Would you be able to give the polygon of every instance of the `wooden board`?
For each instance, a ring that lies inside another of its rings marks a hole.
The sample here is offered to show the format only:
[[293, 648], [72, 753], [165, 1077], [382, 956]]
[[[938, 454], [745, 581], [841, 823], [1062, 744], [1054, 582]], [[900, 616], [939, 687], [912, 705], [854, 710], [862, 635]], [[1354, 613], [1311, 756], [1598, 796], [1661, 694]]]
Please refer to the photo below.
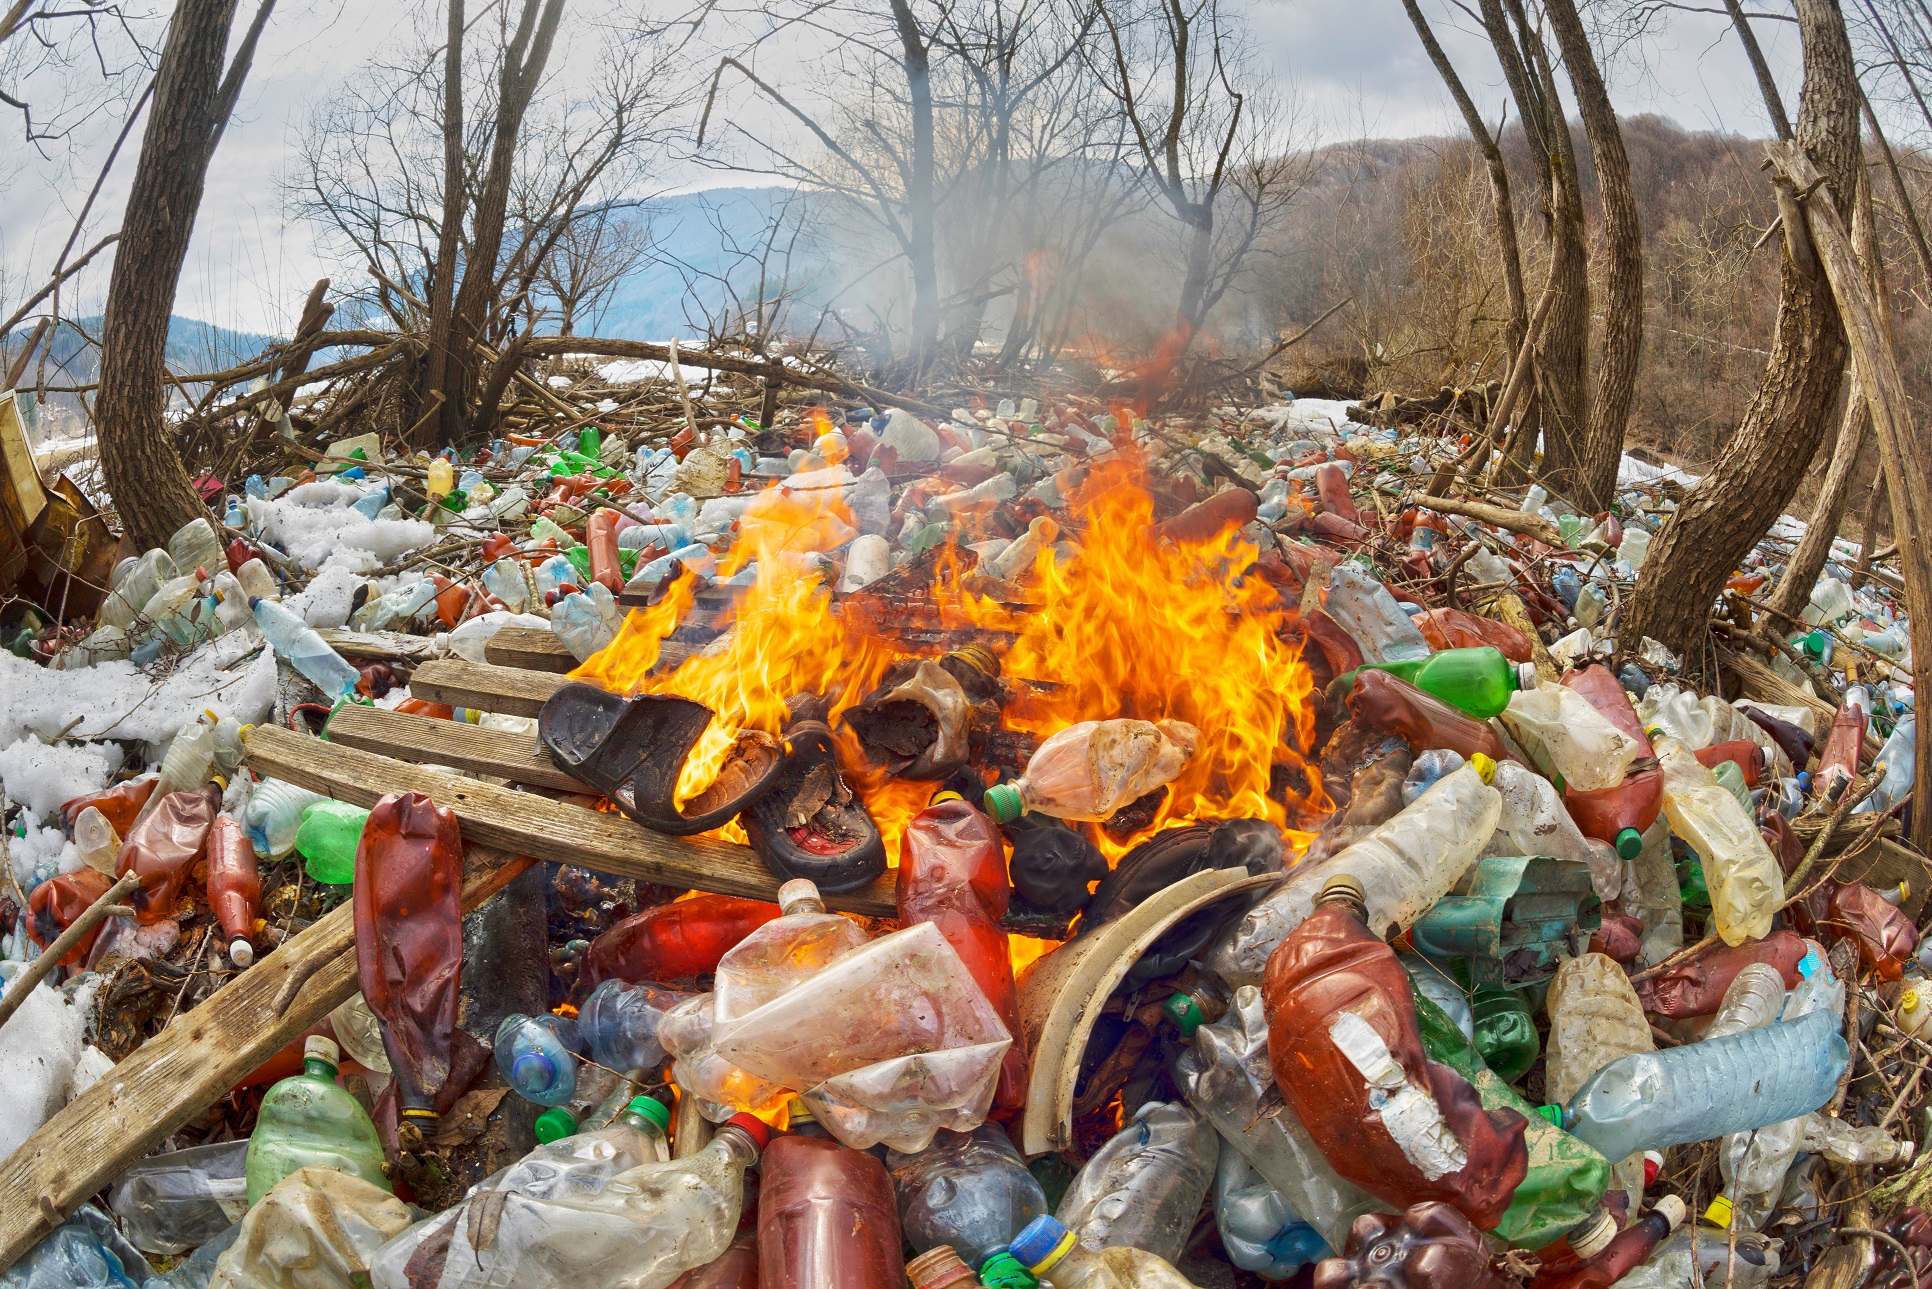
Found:
[[[48, 1121], [0, 1164], [0, 1270], [8, 1268], [82, 1203], [229, 1092], [235, 1084], [358, 989], [352, 905], [344, 903], [304, 929], [141, 1046]], [[473, 844], [466, 847], [462, 907], [472, 912], [530, 866], [531, 860]]]
[[[466, 841], [654, 883], [775, 902], [780, 883], [750, 847], [703, 837], [679, 838], [653, 832], [617, 814], [601, 812], [302, 735], [267, 725], [253, 730], [246, 745], [246, 762], [259, 773], [368, 808], [387, 792], [418, 791], [456, 812]], [[896, 916], [895, 881], [889, 873], [860, 890], [823, 897], [830, 909], [888, 918]]]
[[546, 699], [570, 682], [558, 674], [446, 658], [430, 661], [415, 669], [410, 685], [411, 696], [429, 701], [510, 715], [537, 717]]
[[485, 660], [491, 664], [557, 674], [569, 673], [579, 665], [575, 657], [551, 629], [546, 628], [506, 626], [499, 629], [485, 644]]
[[594, 790], [558, 768], [533, 735], [520, 735], [459, 722], [353, 704], [340, 707], [330, 720], [326, 737], [331, 743], [414, 763], [447, 766], [473, 774], [508, 779], [514, 783], [566, 792], [596, 794]]

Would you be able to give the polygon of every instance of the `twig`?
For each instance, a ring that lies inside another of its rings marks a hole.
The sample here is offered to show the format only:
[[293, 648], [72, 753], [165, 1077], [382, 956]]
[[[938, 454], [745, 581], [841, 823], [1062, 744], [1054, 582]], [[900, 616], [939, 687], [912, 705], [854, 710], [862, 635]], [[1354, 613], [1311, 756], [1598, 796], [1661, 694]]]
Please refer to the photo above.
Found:
[[[1785, 896], [1787, 901], [1796, 897], [1803, 888], [1803, 881], [1821, 857], [1833, 834], [1846, 815], [1875, 789], [1882, 778], [1884, 766], [1881, 761], [1866, 777], [1844, 793], [1824, 824], [1805, 856], [1785, 884]], [[1890, 812], [1881, 813], [1865, 831], [1875, 835]]]
[[76, 918], [14, 981], [4, 998], [0, 998], [0, 1026], [4, 1026], [38, 984], [52, 972], [75, 946], [82, 939], [110, 914], [133, 912], [118, 901], [139, 885], [139, 877], [131, 873], [119, 880]]

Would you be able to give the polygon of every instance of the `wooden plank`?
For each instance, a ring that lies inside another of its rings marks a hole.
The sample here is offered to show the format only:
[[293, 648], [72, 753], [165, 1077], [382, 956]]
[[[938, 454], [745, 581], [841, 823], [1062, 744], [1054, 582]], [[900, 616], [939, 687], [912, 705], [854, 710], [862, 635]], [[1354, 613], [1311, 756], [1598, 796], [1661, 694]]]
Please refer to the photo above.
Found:
[[[0, 1164], [0, 1271], [8, 1268], [81, 1204], [230, 1091], [236, 1083], [357, 990], [352, 904], [344, 903], [304, 929], [141, 1046], [48, 1121]], [[466, 846], [462, 907], [472, 912], [530, 866], [531, 860], [481, 846]]]
[[595, 790], [558, 768], [533, 734], [516, 734], [453, 721], [353, 704], [337, 709], [327, 730], [328, 742], [409, 762], [448, 766], [474, 774], [508, 779], [512, 782], [560, 791], [598, 795]]
[[[703, 837], [679, 838], [653, 832], [615, 813], [605, 813], [301, 735], [270, 725], [254, 729], [246, 746], [246, 762], [258, 772], [367, 808], [388, 792], [417, 791], [456, 812], [467, 841], [648, 882], [771, 901], [781, 884], [750, 847]], [[889, 873], [857, 891], [824, 896], [828, 908], [875, 917], [896, 917], [895, 881]]]
[[520, 668], [471, 663], [454, 657], [427, 662], [415, 670], [410, 683], [410, 695], [429, 701], [510, 715], [536, 717], [547, 699], [569, 682], [560, 675]]
[[347, 658], [391, 662], [420, 663], [434, 658], [434, 641], [429, 637], [387, 631], [365, 632], [341, 628], [317, 629], [323, 640]]
[[489, 664], [560, 674], [568, 673], [579, 665], [575, 657], [553, 631], [547, 628], [506, 626], [499, 629], [485, 644], [485, 657]]

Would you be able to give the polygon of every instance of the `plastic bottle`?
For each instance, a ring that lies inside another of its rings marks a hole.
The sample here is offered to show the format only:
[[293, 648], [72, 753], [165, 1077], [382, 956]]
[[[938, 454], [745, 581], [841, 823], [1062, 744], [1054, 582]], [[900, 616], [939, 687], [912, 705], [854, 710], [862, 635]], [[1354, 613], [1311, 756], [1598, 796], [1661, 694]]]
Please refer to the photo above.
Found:
[[575, 1095], [577, 1068], [575, 1053], [581, 1043], [574, 1020], [548, 1013], [534, 1017], [512, 1012], [499, 1024], [494, 1041], [497, 1071], [523, 1097], [545, 1107], [562, 1106]]
[[1588, 1258], [1558, 1257], [1545, 1262], [1531, 1285], [1531, 1289], [1607, 1289], [1640, 1264], [1682, 1223], [1686, 1213], [1685, 1203], [1677, 1196], [1666, 1194], [1652, 1211], [1615, 1236], [1603, 1250]]
[[[1565, 1105], [1604, 1067], [1629, 1055], [1653, 1052], [1655, 1046], [1641, 1005], [1623, 969], [1606, 955], [1589, 953], [1565, 962], [1559, 969], [1545, 1000], [1550, 1029], [1546, 1045], [1545, 1097], [1554, 1104]], [[1604, 1152], [1613, 1165], [1612, 1185], [1625, 1191], [1633, 1208], [1640, 1202], [1644, 1179], [1641, 1159], [1632, 1151], [1615, 1154]]]
[[1018, 1003], [1007, 934], [999, 921], [1006, 913], [1010, 893], [1003, 842], [994, 822], [955, 793], [945, 792], [905, 826], [896, 876], [896, 910], [900, 927], [927, 921], [934, 923], [961, 958], [1015, 1041], [1006, 1058], [995, 1103], [1006, 1107], [1023, 1104], [1027, 1086], [1027, 1056], [1022, 1042]]
[[614, 1070], [653, 1070], [665, 1060], [666, 1052], [657, 1034], [664, 1014], [674, 1006], [688, 999], [691, 994], [651, 985], [631, 985], [615, 978], [598, 983], [583, 1003], [577, 1018], [578, 1029], [594, 1062]]
[[353, 900], [360, 988], [369, 1007], [383, 1023], [384, 1042], [399, 1088], [402, 1121], [419, 1127], [425, 1137], [433, 1135], [437, 1125], [435, 1098], [449, 1075], [451, 1034], [455, 1026], [463, 951], [460, 900], [463, 853], [457, 816], [420, 793], [385, 795], [371, 813], [356, 855]]
[[723, 955], [717, 965], [713, 1007], [716, 1021], [721, 1024], [736, 1020], [775, 998], [798, 982], [869, 942], [864, 930], [850, 918], [826, 912], [816, 885], [808, 879], [792, 879], [778, 890], [781, 916], [758, 927]]
[[1595, 791], [1616, 787], [1644, 750], [1641, 740], [1622, 730], [1573, 687], [1548, 686], [1515, 693], [1500, 720], [1546, 776], [1558, 780], [1566, 790]]
[[1080, 1168], [1057, 1207], [1054, 1215], [1090, 1250], [1130, 1245], [1172, 1261], [1181, 1256], [1215, 1172], [1222, 1142], [1211, 1124], [1183, 1103], [1148, 1102]]
[[304, 856], [306, 873], [314, 880], [329, 885], [348, 885], [354, 880], [357, 849], [371, 813], [353, 804], [328, 798], [319, 798], [302, 809], [294, 848]]
[[1799, 1117], [1830, 1100], [1850, 1053], [1833, 1015], [1818, 1011], [1789, 1022], [1684, 1047], [1622, 1058], [1601, 1069], [1566, 1107], [1565, 1122], [1572, 1132], [1612, 1157], [1706, 1139]]
[[1270, 1281], [1285, 1280], [1295, 1275], [1304, 1265], [1329, 1255], [1329, 1246], [1315, 1230], [1294, 1212], [1280, 1192], [1258, 1175], [1237, 1150], [1223, 1148], [1215, 1177], [1213, 1206], [1222, 1245], [1234, 1265]]
[[[70, 873], [60, 874], [38, 884], [29, 895], [27, 932], [35, 944], [44, 950], [89, 907], [107, 893], [113, 884], [112, 878], [94, 869], [83, 867]], [[84, 964], [100, 934], [99, 924], [86, 933], [60, 961], [60, 966], [75, 967]]]
[[249, 602], [265, 639], [274, 653], [317, 686], [328, 701], [333, 702], [353, 692], [361, 674], [299, 617], [278, 602], [257, 597]]
[[446, 457], [438, 456], [431, 459], [426, 472], [425, 485], [426, 496], [431, 502], [435, 502], [451, 492], [454, 485], [454, 471], [452, 463]]
[[97, 616], [99, 625], [127, 629], [161, 587], [179, 576], [180, 572], [166, 550], [157, 547], [149, 550], [126, 565], [124, 571], [118, 570], [111, 593], [104, 600]]
[[1911, 1162], [1916, 1152], [1915, 1142], [1893, 1138], [1881, 1128], [1853, 1125], [1839, 1118], [1815, 1112], [1805, 1117], [1800, 1145], [1805, 1152], [1822, 1156], [1838, 1165], [1905, 1166]]
[[1426, 997], [1442, 1010], [1463, 1034], [1472, 1041], [1474, 1037], [1474, 1019], [1470, 998], [1461, 985], [1427, 958], [1412, 952], [1402, 952], [1398, 957], [1410, 977], [1415, 991]]
[[247, 1139], [187, 1148], [143, 1159], [124, 1172], [116, 1183], [108, 1201], [129, 1240], [146, 1253], [182, 1254], [215, 1238], [246, 1214], [248, 1206], [245, 1175]]
[[1044, 1216], [1029, 1224], [1009, 1246], [1008, 1255], [1050, 1289], [1195, 1289], [1165, 1258], [1131, 1246], [1115, 1246], [1096, 1251], [1084, 1247], [1070, 1230], [1053, 1218]]
[[1661, 1244], [1648, 1261], [1632, 1270], [1616, 1283], [1618, 1289], [1741, 1289], [1764, 1289], [1780, 1269], [1779, 1242], [1752, 1232], [1733, 1232], [1692, 1225], [1679, 1230]]
[[[756, 1225], [753, 1221], [744, 1223], [726, 1251], [703, 1266], [686, 1272], [673, 1282], [669, 1289], [759, 1289], [760, 1276]], [[964, 1289], [977, 1283], [967, 1271], [968, 1279], [931, 1279], [923, 1287], [918, 1279], [913, 1279], [913, 1289]], [[912, 1264], [908, 1264], [908, 1275], [912, 1275]]]
[[1473, 1027], [1473, 1043], [1488, 1067], [1505, 1083], [1513, 1083], [1529, 1070], [1541, 1053], [1541, 1044], [1534, 1018], [1527, 1003], [1517, 991], [1496, 986], [1478, 986], [1469, 998]]
[[522, 564], [514, 558], [504, 557], [490, 564], [483, 573], [484, 587], [510, 611], [520, 613], [529, 607], [530, 589], [524, 578]]
[[216, 728], [219, 718], [215, 712], [205, 710], [196, 717], [183, 725], [174, 736], [160, 766], [155, 789], [140, 817], [157, 808], [164, 798], [172, 793], [196, 791], [209, 782], [213, 768], [217, 739]]
[[647, 909], [616, 923], [593, 941], [583, 960], [581, 979], [590, 986], [607, 979], [669, 982], [715, 971], [722, 955], [762, 925], [781, 915], [777, 904], [728, 896], [706, 894]]
[[615, 1175], [643, 1165], [666, 1162], [671, 1158], [668, 1131], [671, 1113], [662, 1102], [646, 1095], [629, 1098], [605, 1127], [567, 1134], [543, 1142], [511, 1167], [479, 1184], [476, 1191], [500, 1191], [538, 1198], [562, 1200], [599, 1193]]
[[1545, 856], [1582, 865], [1592, 871], [1600, 898], [1613, 899], [1621, 892], [1621, 863], [1606, 851], [1609, 861], [1607, 868], [1576, 826], [1551, 781], [1518, 762], [1508, 761], [1496, 764], [1491, 783], [1503, 800], [1497, 826], [1486, 848], [1486, 854]]
[[1664, 737], [1652, 739], [1663, 773], [1663, 802], [1672, 829], [1701, 859], [1711, 895], [1716, 929], [1728, 945], [1738, 945], [1769, 933], [1773, 916], [1784, 901], [1783, 874], [1751, 818], [1703, 765], [1675, 739]]
[[1342, 563], [1332, 569], [1322, 607], [1335, 622], [1358, 644], [1366, 661], [1374, 663], [1396, 663], [1426, 659], [1431, 651], [1426, 639], [1380, 582], [1353, 564]]
[[1283, 1097], [1341, 1173], [1384, 1200], [1403, 1206], [1435, 1198], [1454, 1204], [1482, 1230], [1498, 1225], [1527, 1169], [1523, 1116], [1514, 1112], [1485, 1113], [1468, 1082], [1446, 1067], [1430, 1065], [1424, 1056], [1409, 982], [1393, 952], [1370, 927], [1364, 886], [1353, 876], [1337, 874], [1324, 885], [1320, 904], [1269, 957], [1264, 993], [1270, 1018], [1269, 1053]]
[[587, 592], [564, 596], [551, 610], [551, 628], [579, 662], [586, 662], [610, 643], [621, 629], [623, 616], [610, 591], [600, 583], [592, 583]]
[[372, 1121], [354, 1097], [336, 1083], [339, 1047], [326, 1037], [311, 1036], [304, 1045], [304, 1073], [277, 1082], [264, 1097], [246, 1153], [247, 1202], [252, 1206], [285, 1177], [301, 1168], [312, 1166], [341, 1170], [387, 1190], [391, 1188], [383, 1172], [384, 1154]]
[[[1533, 663], [1513, 664], [1494, 647], [1446, 649], [1417, 660], [1388, 663], [1365, 663], [1363, 668], [1386, 671], [1480, 720], [1497, 716], [1507, 708], [1511, 695], [1521, 689], [1534, 689], [1538, 683]], [[1344, 681], [1351, 685], [1358, 672], [1345, 674]]]
[[1909, 715], [1900, 720], [1878, 754], [1876, 761], [1884, 762], [1885, 770], [1873, 792], [1853, 809], [1853, 813], [1887, 811], [1910, 791], [1914, 780], [1916, 747], [1916, 715]]
[[61, 804], [62, 820], [71, 828], [85, 809], [92, 807], [102, 814], [117, 833], [126, 835], [152, 795], [157, 781], [153, 776], [128, 780], [114, 787], [71, 799]]
[[1475, 720], [1458, 709], [1382, 671], [1360, 671], [1346, 698], [1347, 711], [1358, 726], [1380, 733], [1399, 736], [1418, 749], [1449, 749], [1466, 758], [1479, 754], [1499, 762], [1507, 757], [1500, 738], [1490, 726]]
[[212, 571], [226, 566], [222, 547], [209, 520], [202, 517], [190, 521], [177, 530], [169, 539], [168, 554], [176, 567], [184, 572], [200, 567]]
[[259, 858], [282, 859], [295, 849], [304, 811], [308, 805], [328, 799], [319, 794], [278, 779], [265, 779], [256, 783], [239, 818]]
[[836, 1285], [843, 1289], [901, 1289], [905, 1277], [899, 1221], [891, 1181], [879, 1159], [828, 1139], [786, 1135], [773, 1140], [761, 1162], [758, 1229], [761, 1289], [808, 1289]]
[[678, 1087], [692, 1096], [703, 1117], [720, 1123], [741, 1110], [768, 1118], [794, 1098], [789, 1088], [743, 1070], [717, 1053], [712, 994], [698, 994], [671, 1008], [662, 1016], [658, 1033], [660, 1042], [675, 1059], [673, 1074]]
[[383, 630], [398, 622], [409, 623], [434, 600], [437, 592], [436, 584], [427, 576], [413, 582], [402, 585], [363, 604], [353, 615], [352, 624], [357, 630], [368, 631]]
[[889, 1153], [886, 1161], [893, 1180], [903, 1232], [913, 1248], [923, 1252], [950, 1245], [972, 1267], [1003, 1248], [1032, 1220], [1049, 1210], [1045, 1194], [1001, 1127], [989, 1122], [967, 1134], [942, 1133], [927, 1150], [914, 1154]]
[[141, 1289], [141, 1284], [153, 1271], [135, 1248], [115, 1228], [111, 1220], [91, 1205], [85, 1205], [66, 1221], [54, 1227], [29, 1248], [0, 1279], [7, 1289]]
[[259, 914], [261, 883], [256, 854], [238, 821], [223, 812], [211, 824], [207, 847], [207, 898], [227, 938], [230, 961], [241, 969], [253, 964], [255, 955], [252, 940]]
[[114, 873], [122, 843], [112, 824], [102, 812], [92, 805], [82, 810], [74, 824], [74, 840], [83, 862], [91, 868], [107, 874]]
[[987, 789], [984, 798], [985, 811], [1002, 824], [1029, 812], [1078, 821], [1105, 821], [1117, 810], [1178, 777], [1194, 753], [1201, 734], [1193, 726], [1174, 720], [1153, 722], [1123, 719], [1081, 722], [1058, 731], [1043, 742], [1018, 780]]
[[1259, 983], [1274, 949], [1313, 912], [1319, 894], [1330, 879], [1347, 874], [1368, 894], [1369, 920], [1377, 929], [1406, 928], [1451, 890], [1491, 837], [1502, 810], [1500, 793], [1488, 785], [1496, 767], [1484, 757], [1452, 773], [1366, 837], [1325, 860], [1291, 869], [1283, 886], [1247, 913], [1228, 939], [1211, 951], [1208, 966], [1232, 986]]
[[192, 869], [206, 853], [210, 828], [220, 808], [221, 789], [210, 783], [198, 790], [170, 793], [130, 830], [117, 860], [116, 876], [137, 875], [142, 885], [128, 898], [140, 922], [150, 924], [174, 917], [178, 900]]
[[1833, 801], [1856, 776], [1871, 709], [1870, 691], [1862, 685], [1847, 686], [1843, 703], [1834, 717], [1824, 745], [1818, 754], [1819, 762], [1813, 781], [1814, 794]]
[[586, 543], [588, 547], [592, 580], [603, 585], [614, 594], [623, 589], [624, 581], [619, 553], [616, 528], [621, 512], [605, 506], [592, 514], [587, 526]]
[[1429, 1201], [1409, 1207], [1401, 1216], [1380, 1212], [1358, 1220], [1349, 1233], [1345, 1256], [1327, 1259], [1317, 1265], [1312, 1281], [1313, 1289], [1353, 1289], [1374, 1284], [1379, 1289], [1504, 1289], [1515, 1282], [1494, 1274], [1490, 1268], [1490, 1247], [1481, 1232], [1450, 1204]]
[[1531, 662], [1533, 647], [1530, 637], [1522, 631], [1505, 623], [1446, 607], [1426, 610], [1410, 618], [1435, 650], [1445, 650], [1488, 646], [1501, 651], [1508, 660], [1518, 663]]
[[262, 559], [255, 557], [247, 560], [234, 570], [235, 579], [242, 589], [243, 596], [242, 605], [246, 608], [256, 598], [279, 600], [279, 588]]
[[1710, 1025], [1701, 1037], [1706, 1041], [1762, 1027], [1775, 1021], [1785, 1005], [1785, 987], [1783, 977], [1776, 967], [1763, 962], [1754, 962], [1746, 965], [1732, 980]]
[[1635, 860], [1642, 847], [1642, 834], [1652, 826], [1661, 810], [1661, 771], [1651, 763], [1655, 754], [1624, 686], [1606, 666], [1593, 665], [1567, 674], [1562, 683], [1582, 696], [1616, 728], [1640, 743], [1640, 755], [1618, 784], [1587, 793], [1566, 784], [1563, 800], [1574, 822], [1584, 834], [1612, 845], [1624, 860]]

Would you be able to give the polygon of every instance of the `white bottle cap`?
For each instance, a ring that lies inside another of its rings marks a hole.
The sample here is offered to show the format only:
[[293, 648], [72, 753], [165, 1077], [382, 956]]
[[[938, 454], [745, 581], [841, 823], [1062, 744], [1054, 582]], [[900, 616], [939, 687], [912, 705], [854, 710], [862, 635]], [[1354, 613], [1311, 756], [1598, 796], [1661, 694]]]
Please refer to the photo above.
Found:
[[1654, 1204], [1653, 1212], [1665, 1217], [1671, 1230], [1675, 1231], [1684, 1221], [1688, 1212], [1686, 1203], [1679, 1196], [1666, 1194]]
[[236, 967], [245, 968], [251, 965], [255, 959], [255, 954], [252, 944], [245, 939], [238, 938], [230, 942], [228, 953], [231, 961]]
[[1910, 1164], [1916, 1154], [1916, 1143], [1909, 1140], [1903, 1140], [1898, 1143], [1898, 1152], [1894, 1161], [1897, 1165], [1902, 1166]]
[[340, 1063], [340, 1050], [335, 1041], [324, 1035], [312, 1035], [305, 1040], [304, 1059], [320, 1059], [338, 1067]]
[[787, 881], [779, 888], [777, 901], [783, 913], [790, 914], [797, 912], [822, 912], [824, 907], [820, 893], [814, 882], [809, 879], [799, 878]]
[[1569, 1241], [1578, 1258], [1586, 1261], [1594, 1257], [1610, 1244], [1618, 1233], [1618, 1226], [1615, 1217], [1608, 1212], [1601, 1212], [1595, 1222], [1584, 1232], [1571, 1234]]

